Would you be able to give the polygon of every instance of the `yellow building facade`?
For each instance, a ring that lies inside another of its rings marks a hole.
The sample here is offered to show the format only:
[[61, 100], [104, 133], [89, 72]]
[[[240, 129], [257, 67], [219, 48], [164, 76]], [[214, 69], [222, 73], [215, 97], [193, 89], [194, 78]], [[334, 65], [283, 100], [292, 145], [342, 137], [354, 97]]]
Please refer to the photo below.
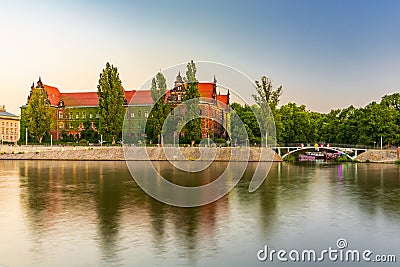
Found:
[[5, 142], [14, 143], [15, 143], [19, 140], [20, 136], [20, 117], [10, 113], [6, 111], [6, 109], [4, 105], [0, 107], [0, 138], [1, 144]]

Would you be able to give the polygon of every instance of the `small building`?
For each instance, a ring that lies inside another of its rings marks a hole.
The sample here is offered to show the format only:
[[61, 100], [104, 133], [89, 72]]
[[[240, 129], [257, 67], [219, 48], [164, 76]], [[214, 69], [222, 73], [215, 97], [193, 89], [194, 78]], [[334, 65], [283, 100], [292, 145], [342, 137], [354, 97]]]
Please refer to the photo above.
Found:
[[0, 140], [2, 144], [5, 142], [11, 143], [15, 143], [19, 140], [20, 134], [20, 117], [16, 115], [10, 113], [6, 111], [5, 105], [1, 105], [3, 106], [0, 106]]

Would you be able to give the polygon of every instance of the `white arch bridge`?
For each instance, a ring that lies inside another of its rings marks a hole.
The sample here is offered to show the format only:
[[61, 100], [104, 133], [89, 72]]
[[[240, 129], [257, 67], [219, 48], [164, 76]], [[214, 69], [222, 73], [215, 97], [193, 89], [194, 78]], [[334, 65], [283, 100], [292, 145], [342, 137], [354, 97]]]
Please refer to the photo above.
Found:
[[346, 156], [352, 160], [354, 160], [358, 155], [359, 154], [367, 151], [369, 149], [365, 148], [360, 148], [344, 147], [340, 147], [320, 146], [317, 147], [313, 146], [286, 146], [288, 147], [282, 146], [273, 147], [272, 148], [282, 159], [292, 154], [297, 152], [309, 150], [320, 151], [322, 150], [334, 152], [341, 153], [345, 156]]

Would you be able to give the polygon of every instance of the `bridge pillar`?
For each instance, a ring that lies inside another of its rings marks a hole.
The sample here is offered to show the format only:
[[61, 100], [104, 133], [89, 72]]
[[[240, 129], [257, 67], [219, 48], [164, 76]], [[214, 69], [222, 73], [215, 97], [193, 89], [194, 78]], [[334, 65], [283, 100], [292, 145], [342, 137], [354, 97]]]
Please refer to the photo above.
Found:
[[278, 154], [281, 158], [281, 150], [282, 149], [278, 148]]

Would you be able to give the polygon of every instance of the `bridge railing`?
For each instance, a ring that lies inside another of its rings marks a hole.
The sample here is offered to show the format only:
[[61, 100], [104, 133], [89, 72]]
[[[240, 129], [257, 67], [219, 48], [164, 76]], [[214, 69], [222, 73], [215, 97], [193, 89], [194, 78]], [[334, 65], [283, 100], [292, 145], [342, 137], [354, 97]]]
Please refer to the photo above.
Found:
[[[326, 143], [318, 142], [316, 143], [320, 146], [322, 143], [325, 147], [326, 146], [329, 144], [330, 147], [351, 148], [366, 149], [371, 149], [375, 148], [373, 146], [363, 145], [353, 145], [349, 144], [331, 143]], [[301, 143], [286, 143], [284, 144], [277, 144], [276, 147], [299, 147]], [[303, 143], [302, 143], [304, 147], [312, 147], [316, 144], [314, 143], [309, 143], [305, 142]]]

